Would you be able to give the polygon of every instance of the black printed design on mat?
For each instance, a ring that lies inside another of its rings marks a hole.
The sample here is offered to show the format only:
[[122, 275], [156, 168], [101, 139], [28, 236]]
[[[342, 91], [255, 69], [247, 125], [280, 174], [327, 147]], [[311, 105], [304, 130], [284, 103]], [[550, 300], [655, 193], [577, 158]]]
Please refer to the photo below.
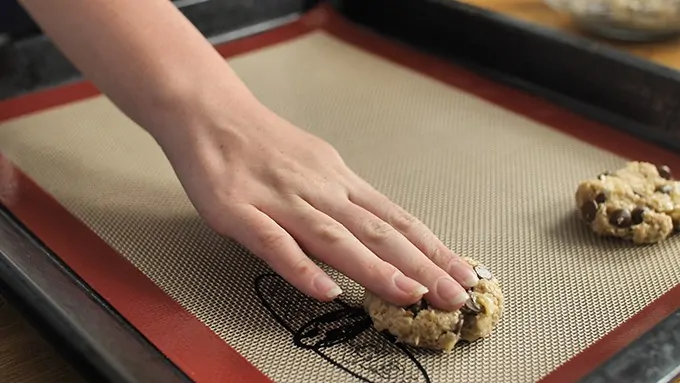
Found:
[[329, 302], [320, 302], [301, 293], [277, 274], [265, 274], [255, 279], [256, 294], [274, 319], [292, 334], [294, 345], [301, 348], [311, 350], [338, 368], [368, 383], [430, 383], [429, 375], [404, 344], [395, 343], [391, 336], [376, 331], [373, 327], [370, 318], [362, 308], [351, 306], [339, 299]]

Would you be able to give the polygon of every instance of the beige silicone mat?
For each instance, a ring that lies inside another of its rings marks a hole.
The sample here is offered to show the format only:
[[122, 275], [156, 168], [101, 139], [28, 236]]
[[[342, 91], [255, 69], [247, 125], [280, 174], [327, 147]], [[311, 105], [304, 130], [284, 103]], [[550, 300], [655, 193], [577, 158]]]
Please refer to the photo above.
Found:
[[[296, 124], [310, 130], [334, 144], [352, 168], [431, 227], [439, 237], [455, 251], [484, 261], [502, 281], [507, 299], [507, 312], [492, 337], [446, 355], [410, 350], [433, 382], [530, 382], [539, 379], [615, 327], [680, 281], [679, 238], [654, 246], [633, 248], [620, 242], [595, 238], [573, 216], [573, 192], [578, 181], [623, 164], [624, 160], [448, 86], [359, 50], [321, 32], [232, 59], [232, 65], [263, 102]], [[263, 306], [256, 293], [255, 279], [269, 270], [233, 243], [217, 237], [200, 222], [164, 157], [151, 138], [114, 108], [107, 99], [99, 97], [0, 124], [0, 150], [167, 292], [273, 380], [283, 383], [312, 382], [360, 382], [359, 378], [330, 363], [325, 357], [372, 382], [424, 382], [417, 363], [368, 328], [355, 339], [324, 349], [320, 354], [294, 345], [292, 333], [282, 327]], [[256, 289], [294, 332], [310, 319], [343, 307], [335, 303], [326, 305], [309, 301], [273, 277], [263, 278]], [[345, 303], [357, 304], [362, 290], [346, 279], [341, 279]], [[326, 335], [341, 323], [322, 325]]]

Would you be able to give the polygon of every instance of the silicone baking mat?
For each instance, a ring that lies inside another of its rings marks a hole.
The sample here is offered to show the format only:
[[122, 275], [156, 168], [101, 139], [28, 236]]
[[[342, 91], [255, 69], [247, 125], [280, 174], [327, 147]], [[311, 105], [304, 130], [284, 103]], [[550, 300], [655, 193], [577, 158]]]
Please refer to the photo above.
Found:
[[[577, 354], [586, 355], [577, 371], [593, 366], [667, 312], [680, 280], [680, 237], [653, 246], [637, 247], [592, 235], [575, 217], [573, 192], [579, 181], [624, 164], [623, 153], [680, 168], [680, 158], [615, 131], [578, 118], [556, 107], [356, 29], [324, 9], [295, 24], [253, 39], [252, 50], [242, 41], [219, 48], [244, 81], [264, 103], [294, 123], [330, 141], [341, 153], [350, 167], [423, 221], [455, 252], [484, 261], [502, 282], [507, 302], [506, 312], [492, 337], [456, 350], [449, 355], [395, 346], [367, 325], [366, 317], [350, 309], [360, 303], [362, 288], [331, 270], [345, 292], [337, 302], [322, 304], [304, 297], [238, 245], [213, 233], [201, 222], [156, 143], [88, 85], [70, 86], [54, 101], [59, 90], [47, 92], [32, 101], [53, 107], [40, 110], [17, 102], [0, 127], [0, 151], [5, 159], [0, 199], [43, 238], [79, 275], [197, 382], [270, 379], [279, 382], [532, 382], [550, 375], [558, 382], [574, 374], [564, 364]], [[329, 347], [321, 344], [350, 326], [357, 332]], [[656, 309], [641, 315], [639, 311], [656, 301]]]

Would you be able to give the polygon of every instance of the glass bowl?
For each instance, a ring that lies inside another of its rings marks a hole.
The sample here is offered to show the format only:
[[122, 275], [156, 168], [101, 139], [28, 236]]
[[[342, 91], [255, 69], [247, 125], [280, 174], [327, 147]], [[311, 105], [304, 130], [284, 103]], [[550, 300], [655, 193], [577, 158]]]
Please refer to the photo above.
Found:
[[627, 41], [647, 41], [660, 40], [674, 37], [680, 34], [680, 0], [543, 0], [547, 5], [556, 11], [568, 14], [581, 29], [605, 38]]

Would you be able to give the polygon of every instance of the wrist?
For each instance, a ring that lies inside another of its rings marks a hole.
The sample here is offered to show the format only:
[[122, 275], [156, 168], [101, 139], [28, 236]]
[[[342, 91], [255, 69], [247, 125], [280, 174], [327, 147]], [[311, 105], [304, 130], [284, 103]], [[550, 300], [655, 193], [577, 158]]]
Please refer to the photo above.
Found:
[[143, 126], [164, 149], [168, 146], [186, 145], [192, 143], [208, 141], [216, 134], [225, 135], [229, 138], [229, 142], [237, 142], [243, 139], [243, 130], [254, 123], [253, 119], [262, 119], [273, 113], [260, 103], [235, 74], [229, 71], [223, 76], [218, 76], [198, 81], [179, 81], [163, 87], [157, 103]]

